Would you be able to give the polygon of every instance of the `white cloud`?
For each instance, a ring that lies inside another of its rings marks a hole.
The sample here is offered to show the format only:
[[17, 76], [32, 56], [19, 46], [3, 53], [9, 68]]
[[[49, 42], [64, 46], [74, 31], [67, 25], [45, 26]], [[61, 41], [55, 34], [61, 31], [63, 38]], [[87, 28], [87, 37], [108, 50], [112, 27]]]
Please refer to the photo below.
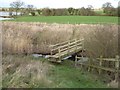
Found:
[[[114, 7], [117, 7], [118, 5], [118, 1], [120, 0], [20, 0], [26, 3], [27, 4], [31, 4], [38, 8], [50, 7], [51, 8], [66, 8], [70, 7], [79, 8], [85, 6], [83, 7], [88, 7], [86, 6], [91, 5], [96, 8], [100, 8], [102, 5], [103, 4], [106, 2], [111, 2]], [[0, 0], [0, 6], [9, 6], [10, 3], [16, 0]]]

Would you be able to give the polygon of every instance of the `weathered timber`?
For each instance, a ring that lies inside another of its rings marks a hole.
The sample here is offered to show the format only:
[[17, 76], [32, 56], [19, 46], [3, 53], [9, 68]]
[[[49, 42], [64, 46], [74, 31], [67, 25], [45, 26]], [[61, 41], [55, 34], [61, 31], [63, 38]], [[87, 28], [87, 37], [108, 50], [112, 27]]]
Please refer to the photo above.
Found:
[[75, 39], [71, 40], [60, 43], [53, 45], [50, 46], [51, 50], [51, 55], [49, 56], [50, 60], [49, 58], [50, 61], [61, 62], [62, 58], [66, 57], [67, 56], [72, 55], [82, 50], [83, 49], [82, 45], [83, 47], [83, 40], [85, 39]]
[[[118, 55], [117, 54], [115, 58], [103, 58], [101, 55], [100, 58], [96, 58], [96, 61], [95, 59], [93, 64], [90, 59], [89, 61], [88, 59], [88, 62], [84, 63], [78, 63], [77, 61], [81, 59], [81, 57], [77, 57], [76, 55], [76, 64], [82, 65], [81, 66], [82, 69], [82, 66], [87, 66], [88, 67], [88, 71], [90, 71], [91, 67], [93, 70], [93, 68], [98, 69], [98, 73], [101, 74], [102, 70], [107, 71], [114, 73], [115, 79], [115, 81], [118, 81], [119, 77], [120, 69], [120, 59]], [[109, 67], [104, 66], [103, 64], [104, 62], [103, 61], [109, 62], [113, 62], [113, 67], [112, 67], [109, 65], [108, 64]], [[96, 62], [97, 62], [97, 63], [96, 64]]]

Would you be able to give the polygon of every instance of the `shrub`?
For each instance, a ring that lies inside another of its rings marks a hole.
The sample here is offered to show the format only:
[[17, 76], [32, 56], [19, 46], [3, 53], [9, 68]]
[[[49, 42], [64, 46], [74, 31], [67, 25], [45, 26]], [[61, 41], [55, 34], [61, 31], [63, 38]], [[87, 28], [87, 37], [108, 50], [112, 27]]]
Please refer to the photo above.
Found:
[[34, 16], [35, 16], [35, 12], [31, 12], [31, 15]]
[[51, 10], [49, 8], [45, 8], [42, 10], [42, 14], [45, 16], [50, 16], [51, 14]]

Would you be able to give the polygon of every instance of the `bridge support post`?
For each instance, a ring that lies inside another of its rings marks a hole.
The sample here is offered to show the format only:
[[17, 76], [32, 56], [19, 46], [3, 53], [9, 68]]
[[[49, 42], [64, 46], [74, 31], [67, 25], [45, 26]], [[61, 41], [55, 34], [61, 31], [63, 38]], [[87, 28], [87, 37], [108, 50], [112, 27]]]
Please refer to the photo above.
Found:
[[88, 72], [90, 72], [91, 68], [91, 59], [87, 59], [89, 60], [88, 68]]
[[77, 54], [75, 57], [75, 67], [77, 67]]

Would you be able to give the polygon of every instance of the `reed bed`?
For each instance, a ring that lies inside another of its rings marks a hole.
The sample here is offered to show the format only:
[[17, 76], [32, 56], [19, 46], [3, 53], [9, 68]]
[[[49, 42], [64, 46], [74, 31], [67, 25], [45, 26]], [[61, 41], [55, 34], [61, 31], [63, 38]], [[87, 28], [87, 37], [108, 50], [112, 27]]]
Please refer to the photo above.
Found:
[[75, 38], [84, 38], [85, 40], [84, 42], [87, 55], [89, 56], [93, 56], [98, 57], [99, 55], [103, 55], [105, 57], [112, 57], [118, 54], [118, 25], [114, 24], [110, 25], [96, 24], [59, 24], [55, 23], [51, 24], [36, 22], [2, 22], [2, 45], [3, 53], [8, 54], [30, 54], [34, 53], [49, 54], [50, 52], [49, 44], [50, 45], [51, 45], [65, 41]]

